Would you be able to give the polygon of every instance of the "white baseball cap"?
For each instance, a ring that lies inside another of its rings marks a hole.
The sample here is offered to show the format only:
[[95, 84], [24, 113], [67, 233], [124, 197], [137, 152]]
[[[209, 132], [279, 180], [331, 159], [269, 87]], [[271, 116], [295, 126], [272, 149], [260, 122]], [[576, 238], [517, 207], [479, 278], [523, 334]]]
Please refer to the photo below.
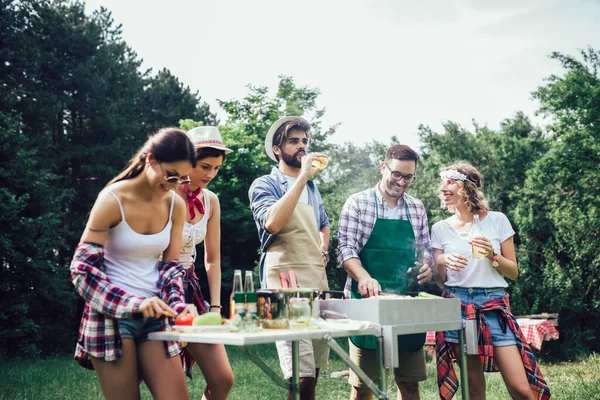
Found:
[[272, 149], [273, 145], [273, 137], [277, 130], [284, 124], [288, 122], [296, 120], [301, 121], [308, 124], [308, 121], [301, 117], [297, 116], [287, 116], [279, 119], [271, 126], [269, 130], [265, 139], [265, 151], [269, 158], [273, 160], [273, 161], [277, 161]]

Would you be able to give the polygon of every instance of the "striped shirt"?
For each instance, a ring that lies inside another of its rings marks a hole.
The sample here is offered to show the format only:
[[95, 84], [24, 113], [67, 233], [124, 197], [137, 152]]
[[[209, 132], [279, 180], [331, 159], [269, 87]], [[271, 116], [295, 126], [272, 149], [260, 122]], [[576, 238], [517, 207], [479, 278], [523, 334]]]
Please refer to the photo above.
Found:
[[[350, 258], [358, 258], [361, 251], [367, 242], [373, 229], [378, 214], [380, 219], [395, 219], [399, 215], [401, 219], [410, 221], [415, 235], [416, 247], [416, 254], [420, 249], [424, 249], [424, 259], [431, 263], [432, 257], [427, 216], [425, 208], [421, 201], [405, 193], [398, 201], [397, 206], [393, 209], [388, 208], [385, 199], [377, 186], [350, 196], [344, 205], [338, 222], [338, 261], [341, 265]], [[344, 291], [348, 294], [352, 284], [352, 277], [348, 275]], [[377, 203], [373, 195], [375, 191]]]

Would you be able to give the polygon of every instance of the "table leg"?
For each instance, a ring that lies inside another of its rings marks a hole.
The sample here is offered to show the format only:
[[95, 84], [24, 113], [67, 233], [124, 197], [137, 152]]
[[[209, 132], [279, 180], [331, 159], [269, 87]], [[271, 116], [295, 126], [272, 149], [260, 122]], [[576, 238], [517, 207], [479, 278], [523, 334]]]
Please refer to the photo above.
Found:
[[[323, 339], [328, 345], [341, 359], [350, 368], [354, 371], [361, 380], [378, 399], [388, 400], [387, 390], [381, 390], [377, 386], [368, 376], [363, 370], [359, 368], [357, 364], [352, 361], [349, 356], [339, 344], [327, 333], [323, 338]], [[380, 368], [383, 369], [382, 364], [380, 364]], [[380, 382], [381, 384], [381, 377]], [[384, 380], [385, 383], [385, 377]]]
[[378, 336], [380, 337], [376, 337], [377, 343], [377, 359], [379, 375], [378, 383], [380, 392], [387, 392], [386, 374], [386, 370], [384, 365], [383, 352], [383, 336]]
[[468, 379], [467, 362], [466, 358], [465, 339], [465, 328], [459, 330], [459, 344], [458, 348], [459, 352], [460, 376], [461, 374], [460, 380], [461, 392], [463, 400], [469, 400]]
[[299, 365], [299, 341], [292, 341], [292, 379], [291, 386], [292, 396], [293, 400], [300, 400], [300, 388]]

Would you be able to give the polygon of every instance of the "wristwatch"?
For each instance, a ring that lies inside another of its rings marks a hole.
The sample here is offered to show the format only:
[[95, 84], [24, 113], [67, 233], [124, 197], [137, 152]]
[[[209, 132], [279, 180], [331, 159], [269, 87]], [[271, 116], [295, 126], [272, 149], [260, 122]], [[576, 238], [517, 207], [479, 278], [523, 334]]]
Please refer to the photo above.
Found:
[[499, 265], [498, 258], [499, 260], [499, 256], [497, 251], [495, 250], [493, 250], [493, 256], [492, 267], [495, 269], [497, 269]]
[[325, 257], [327, 264], [329, 261], [329, 252], [325, 250], [321, 250], [321, 255]]

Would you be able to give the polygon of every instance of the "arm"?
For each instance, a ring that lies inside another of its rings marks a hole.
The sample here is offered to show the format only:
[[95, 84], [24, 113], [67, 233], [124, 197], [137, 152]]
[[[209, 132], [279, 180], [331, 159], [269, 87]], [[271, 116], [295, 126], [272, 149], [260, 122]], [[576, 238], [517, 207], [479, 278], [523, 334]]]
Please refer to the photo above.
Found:
[[311, 161], [319, 159], [318, 153], [313, 153], [302, 157], [302, 165], [300, 173], [296, 181], [288, 190], [282, 198], [278, 200], [267, 210], [266, 214], [265, 227], [267, 231], [273, 234], [277, 234], [287, 222], [291, 216], [295, 208], [303, 190], [309, 180], [315, 172]]
[[109, 193], [103, 193], [98, 198], [92, 209], [88, 222], [77, 247], [70, 268], [71, 278], [77, 293], [96, 311], [110, 318], [131, 319], [139, 316], [140, 308], [144, 299], [128, 293], [112, 284], [104, 272], [103, 259], [104, 255], [103, 248], [110, 228], [120, 222], [120, 210], [117, 202]]
[[420, 219], [421, 223], [419, 235], [419, 244], [418, 249], [423, 249], [423, 264], [419, 268], [417, 279], [419, 284], [422, 284], [431, 280], [433, 276], [433, 257], [431, 253], [430, 240], [427, 215], [424, 207], [421, 205], [420, 209], [421, 213]]
[[434, 278], [437, 284], [443, 289], [444, 284], [447, 279], [447, 268], [456, 271], [466, 267], [468, 263], [468, 259], [465, 257], [457, 253], [449, 253], [447, 254], [441, 249], [434, 248], [434, 258], [436, 266], [434, 274]]
[[167, 262], [179, 259], [182, 239], [182, 233], [186, 215], [186, 207], [185, 202], [179, 195], [175, 195], [174, 200], [175, 201], [172, 217], [172, 225], [169, 244], [162, 255], [162, 261]]
[[177, 314], [182, 313], [186, 308], [182, 277], [185, 272], [183, 268], [178, 261], [181, 246], [183, 225], [185, 221], [186, 212], [185, 201], [177, 194], [174, 198], [175, 203], [172, 218], [172, 225], [169, 244], [163, 253], [162, 260], [159, 264], [160, 296]]
[[275, 202], [266, 212], [265, 229], [272, 234], [277, 234], [284, 226], [292, 215], [302, 192], [308, 180], [308, 176], [303, 176], [301, 175], [285, 194], [282, 198]]
[[[516, 280], [518, 276], [518, 266], [516, 260], [516, 256], [513, 238], [512, 235], [510, 238], [501, 243], [501, 251], [499, 255], [498, 261], [498, 265], [497, 270], [506, 277], [512, 280]], [[491, 257], [493, 258], [493, 254]]]
[[205, 253], [205, 264], [210, 292], [210, 306], [221, 306], [221, 268], [220, 245], [220, 238], [221, 234], [220, 227], [220, 205], [217, 196], [211, 193], [210, 201], [211, 213], [207, 226], [207, 233], [204, 241]]
[[433, 255], [435, 263], [434, 272], [433, 276], [436, 283], [442, 289], [447, 278], [447, 274], [445, 266], [443, 264], [443, 258], [444, 252], [440, 249], [433, 249]]
[[324, 208], [324, 205], [320, 194], [315, 184], [315, 196], [318, 200], [319, 204], [319, 212], [320, 216], [319, 227], [320, 229], [319, 234], [321, 242], [321, 251], [328, 253], [323, 255], [323, 261], [325, 266], [327, 265], [329, 258], [328, 252], [329, 248], [330, 241], [331, 231], [329, 220]]
[[[321, 228], [319, 234], [321, 242], [321, 251], [328, 252], [329, 245], [330, 241], [330, 233], [331, 231], [329, 226], [324, 226], [326, 227]], [[324, 266], [326, 266], [328, 262], [328, 255], [324, 254], [323, 255], [323, 260]]]
[[[513, 238], [511, 235], [508, 239], [501, 243], [501, 247], [498, 259], [498, 265], [497, 269], [503, 276], [515, 281], [518, 276], [518, 266], [516, 260], [516, 256]], [[476, 238], [472, 239], [472, 243], [480, 248], [480, 252], [485, 254], [490, 261], [493, 261], [493, 248], [491, 243], [486, 237]]]

